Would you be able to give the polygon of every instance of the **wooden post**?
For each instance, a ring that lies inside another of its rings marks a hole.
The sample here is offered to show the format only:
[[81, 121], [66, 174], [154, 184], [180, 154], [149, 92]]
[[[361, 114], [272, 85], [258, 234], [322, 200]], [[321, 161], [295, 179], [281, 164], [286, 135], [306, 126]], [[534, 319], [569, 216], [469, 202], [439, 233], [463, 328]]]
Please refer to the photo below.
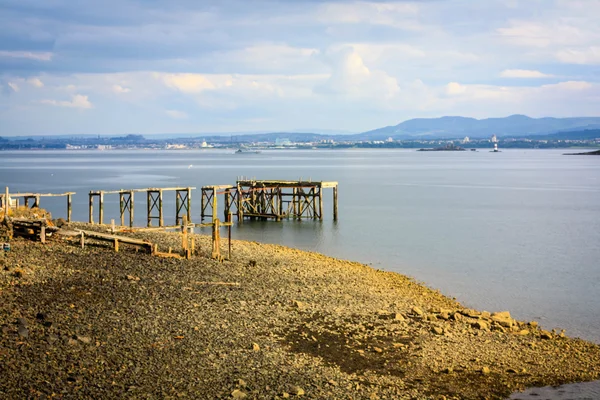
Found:
[[282, 188], [279, 188], [278, 191], [277, 196], [278, 194], [278, 204], [279, 212], [278, 210], [279, 216], [278, 221], [279, 219], [280, 221], [283, 215], [283, 203]]
[[35, 197], [35, 202], [33, 207], [35, 208], [39, 208], [40, 206], [40, 197], [41, 196], [37, 195]]
[[305, 199], [304, 196], [305, 196], [303, 188], [299, 188], [297, 194], [298, 192], [298, 220], [301, 220], [303, 212], [303, 208]]
[[124, 226], [125, 224], [124, 218], [125, 206], [124, 197], [124, 193], [119, 193], [119, 198], [120, 212], [120, 216], [121, 226]]
[[297, 188], [293, 188], [292, 191], [292, 202], [293, 218], [296, 218], [297, 214], [297, 206], [296, 202], [297, 192]]
[[318, 208], [319, 218], [321, 220], [323, 220], [323, 197], [322, 193], [323, 189], [322, 187], [319, 187], [318, 196], [319, 194], [319, 210]]
[[237, 215], [238, 221], [239, 223], [243, 222], [243, 200], [244, 202], [243, 192], [241, 187], [238, 182], [237, 185]]
[[114, 241], [114, 248], [115, 252], [119, 252], [119, 240], [115, 238]]
[[195, 237], [192, 237], [191, 242], [190, 254], [193, 255], [195, 254]]
[[147, 226], [150, 227], [151, 225], [151, 191], [148, 190], [147, 193]]
[[91, 192], [89, 195], [89, 222], [90, 224], [94, 224], [93, 213], [93, 208], [94, 196]]
[[10, 203], [9, 198], [9, 189], [7, 185], [5, 188], [5, 194], [3, 199], [4, 211], [4, 217], [5, 219], [8, 217], [9, 209], [10, 205], [8, 204]]
[[42, 223], [41, 227], [40, 228], [40, 239], [41, 243], [45, 244], [46, 242], [46, 228], [45, 223]]
[[178, 225], [179, 223], [179, 214], [181, 203], [180, 196], [181, 198], [179, 191], [177, 191], [175, 192], [176, 202], [175, 212], [176, 211], [175, 225]]
[[132, 190], [129, 194], [129, 209], [130, 227], [133, 227], [134, 223], [134, 193]]
[[115, 232], [115, 223], [114, 219], [111, 219], [111, 234], [114, 234]]
[[24, 206], [27, 208], [29, 208], [29, 201], [30, 197], [29, 196], [25, 196], [24, 199]]
[[191, 199], [192, 191], [190, 187], [188, 187], [187, 190], [187, 222], [190, 223], [192, 222], [191, 209]]
[[85, 247], [85, 243], [84, 234], [85, 233], [81, 232], [80, 241], [81, 248], [84, 249]]
[[101, 225], [103, 224], [104, 210], [104, 193], [102, 192], [100, 192], [99, 197], [99, 224]]
[[67, 222], [71, 222], [72, 214], [72, 194], [68, 193], [70, 194], [67, 194]]
[[204, 220], [205, 204], [205, 197], [206, 199], [205, 190], [203, 189], [201, 189], [201, 222], [205, 221]]
[[182, 247], [184, 252], [187, 252], [188, 246], [188, 236], [187, 221], [187, 217], [185, 216], [183, 217], [182, 230]]
[[334, 221], [337, 221], [338, 217], [338, 189], [337, 185], [333, 187], [333, 217]]
[[220, 257], [220, 222], [218, 218], [217, 219], [213, 220], [212, 229], [212, 243], [213, 247], [212, 251], [212, 255], [211, 255], [213, 259], [219, 259]]
[[228, 259], [231, 260], [231, 253], [232, 247], [231, 242], [231, 238], [232, 224], [231, 226], [232, 220], [232, 215], [230, 212], [228, 215], [227, 222], [229, 223], [228, 228]]
[[217, 192], [216, 188], [213, 188], [212, 191], [212, 218], [213, 222], [217, 219], [217, 215], [218, 201]]
[[163, 211], [162, 200], [163, 202], [163, 191], [161, 190], [159, 190], [159, 226], [162, 227], [164, 226]]

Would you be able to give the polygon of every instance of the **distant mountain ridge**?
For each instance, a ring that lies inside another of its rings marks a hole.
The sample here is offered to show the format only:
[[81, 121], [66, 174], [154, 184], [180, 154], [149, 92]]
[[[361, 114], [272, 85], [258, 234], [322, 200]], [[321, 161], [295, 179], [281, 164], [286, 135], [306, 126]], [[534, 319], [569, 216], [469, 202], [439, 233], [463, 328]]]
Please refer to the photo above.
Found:
[[573, 130], [596, 129], [600, 128], [600, 117], [546, 118], [533, 118], [523, 115], [512, 115], [504, 118], [493, 118], [479, 119], [456, 116], [446, 116], [438, 118], [418, 118], [405, 121], [394, 126], [385, 127], [365, 132], [354, 136], [364, 140], [381, 140], [390, 137], [394, 139], [440, 138], [454, 138], [468, 136], [472, 138], [479, 138], [488, 137], [495, 133], [498, 137], [509, 136], [543, 135]]

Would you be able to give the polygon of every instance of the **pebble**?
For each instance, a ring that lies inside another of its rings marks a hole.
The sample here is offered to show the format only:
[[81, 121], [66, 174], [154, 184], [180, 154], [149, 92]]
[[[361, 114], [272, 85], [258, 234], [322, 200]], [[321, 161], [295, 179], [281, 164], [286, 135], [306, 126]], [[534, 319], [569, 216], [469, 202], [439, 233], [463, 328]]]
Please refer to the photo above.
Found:
[[26, 326], [22, 325], [19, 325], [17, 329], [18, 335], [24, 338], [28, 338], [29, 336], [29, 331]]
[[252, 343], [252, 348], [254, 352], [259, 352], [260, 350], [260, 346], [256, 343]]
[[292, 388], [291, 393], [297, 396], [302, 396], [306, 393], [305, 392], [301, 387], [297, 386], [296, 386]]
[[236, 389], [231, 393], [231, 397], [235, 399], [243, 399], [247, 397], [247, 394], [244, 392], [238, 389]]
[[91, 343], [91, 338], [86, 336], [76, 335], [75, 339], [76, 338], [79, 341], [85, 344], [87, 344]]
[[432, 332], [438, 335], [442, 335], [444, 332], [442, 328], [436, 326], [432, 328]]

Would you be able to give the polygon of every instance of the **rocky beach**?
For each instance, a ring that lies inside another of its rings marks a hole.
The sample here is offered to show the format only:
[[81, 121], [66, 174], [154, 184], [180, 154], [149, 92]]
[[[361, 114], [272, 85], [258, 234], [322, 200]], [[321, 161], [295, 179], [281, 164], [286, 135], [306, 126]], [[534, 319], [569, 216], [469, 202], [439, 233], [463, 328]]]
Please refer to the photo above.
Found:
[[[539, 326], [535, 321], [517, 321], [505, 310], [481, 311], [465, 308], [458, 302], [406, 276], [374, 269], [366, 265], [275, 245], [233, 240], [233, 258], [220, 262], [210, 259], [211, 238], [195, 234], [197, 254], [189, 260], [156, 257], [123, 245], [118, 253], [104, 243], [89, 243], [85, 248], [54, 235], [44, 244], [20, 238], [13, 239], [0, 258], [0, 398], [204, 398], [269, 399], [280, 398], [373, 399], [501, 399], [528, 386], [540, 386], [598, 379], [600, 375], [600, 346]], [[127, 235], [156, 243], [161, 248], [181, 249], [180, 233], [146, 232]], [[107, 228], [73, 223], [70, 228], [94, 229], [106, 232]]]

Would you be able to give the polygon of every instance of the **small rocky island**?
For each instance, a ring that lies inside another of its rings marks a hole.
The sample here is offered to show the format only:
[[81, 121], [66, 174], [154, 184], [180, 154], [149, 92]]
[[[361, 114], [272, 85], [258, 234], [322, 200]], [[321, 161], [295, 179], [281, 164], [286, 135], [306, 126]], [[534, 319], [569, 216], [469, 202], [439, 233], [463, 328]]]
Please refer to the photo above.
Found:
[[439, 147], [435, 148], [422, 148], [417, 151], [465, 151], [465, 149], [452, 143], [449, 143], [444, 146]]
[[600, 150], [595, 150], [595, 151], [579, 153], [566, 153], [563, 155], [600, 155]]

